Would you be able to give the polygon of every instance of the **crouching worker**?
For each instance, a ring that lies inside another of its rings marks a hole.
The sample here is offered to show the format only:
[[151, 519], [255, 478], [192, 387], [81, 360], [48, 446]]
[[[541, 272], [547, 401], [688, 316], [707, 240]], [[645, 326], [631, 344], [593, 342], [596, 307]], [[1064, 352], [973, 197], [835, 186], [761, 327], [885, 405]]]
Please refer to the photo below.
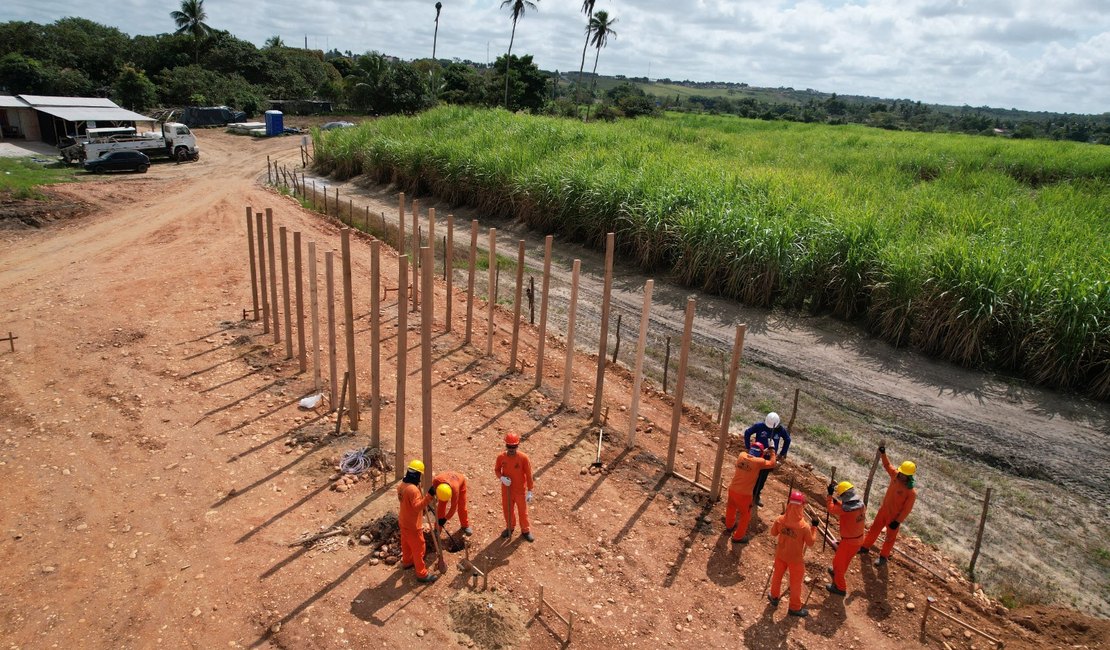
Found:
[[773, 449], [766, 450], [768, 458], [761, 457], [765, 452], [761, 443], [753, 442], [750, 448], [739, 455], [736, 461], [734, 474], [729, 486], [725, 517], [726, 530], [734, 531], [730, 540], [734, 543], [745, 544], [749, 542], [750, 537], [747, 533], [751, 518], [754, 487], [762, 470], [769, 470], [775, 466], [775, 453]]
[[470, 526], [467, 507], [467, 483], [466, 478], [461, 472], [447, 471], [436, 475], [431, 482], [438, 499], [437, 510], [437, 518], [438, 528], [443, 528], [457, 511], [462, 532], [469, 537], [474, 532]]
[[789, 588], [790, 594], [788, 615], [803, 617], [808, 616], [808, 611], [802, 607], [802, 591], [805, 568], [804, 557], [806, 548], [813, 545], [816, 541], [819, 521], [814, 519], [807, 523], [804, 518], [805, 494], [794, 490], [790, 495], [786, 512], [775, 520], [771, 530], [771, 535], [777, 537], [777, 543], [769, 597], [772, 606], [777, 606], [782, 594], [781, 585], [784, 573], [789, 571]]
[[425, 467], [421, 460], [412, 460], [407, 467], [405, 475], [397, 489], [397, 493], [400, 505], [398, 518], [401, 537], [402, 555], [402, 568], [415, 568], [417, 582], [433, 583], [439, 576], [429, 573], [424, 561], [426, 552], [422, 518], [424, 512], [434, 498], [433, 493], [426, 494], [421, 490], [420, 485]]
[[841, 539], [834, 557], [833, 565], [829, 570], [834, 582], [825, 586], [830, 593], [843, 596], [847, 593], [846, 574], [851, 562], [861, 545], [866, 528], [866, 508], [858, 492], [850, 482], [843, 481], [838, 484], [829, 483], [828, 488], [827, 507], [828, 513], [838, 519]]
[[910, 461], [905, 461], [896, 469], [887, 457], [885, 447], [880, 445], [879, 450], [882, 463], [891, 480], [879, 510], [858, 552], [864, 554], [868, 553], [882, 531], [886, 530], [885, 541], [874, 564], [877, 568], [885, 565], [893, 550], [899, 528], [912, 511], [916, 498], [915, 482], [916, 464]]

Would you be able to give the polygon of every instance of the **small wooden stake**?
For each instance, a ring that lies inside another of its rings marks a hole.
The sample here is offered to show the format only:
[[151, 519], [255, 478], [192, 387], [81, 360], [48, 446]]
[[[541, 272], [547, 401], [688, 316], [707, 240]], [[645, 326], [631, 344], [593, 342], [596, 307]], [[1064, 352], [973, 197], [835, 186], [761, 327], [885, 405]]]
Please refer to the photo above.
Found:
[[380, 376], [380, 324], [381, 320], [380, 307], [380, 253], [381, 241], [375, 238], [371, 243], [371, 270], [370, 287], [371, 291], [370, 308], [371, 352], [371, 446], [380, 449], [381, 442], [380, 435], [381, 414], [380, 391], [381, 387]]
[[544, 267], [541, 292], [540, 321], [539, 326], [535, 386], [540, 387], [543, 379], [544, 355], [546, 340], [548, 298], [550, 283], [550, 272], [553, 242], [553, 235], [546, 235], [545, 242]]
[[794, 392], [793, 404], [790, 417], [786, 427], [788, 433], [793, 427], [798, 410], [798, 405], [800, 393], [800, 389], [796, 388]]
[[487, 327], [486, 356], [491, 356], [493, 343], [494, 329], [494, 313], [496, 290], [496, 268], [497, 264], [496, 253], [496, 228], [489, 228], [489, 235], [488, 261], [487, 308]]
[[515, 372], [517, 356], [519, 336], [520, 321], [522, 309], [522, 299], [523, 281], [525, 261], [525, 250], [526, 244], [525, 240], [519, 240], [518, 249], [515, 292], [514, 297], [514, 313], [509, 365], [508, 368], [509, 372]]
[[[881, 453], [876, 449], [872, 465], [870, 469], [867, 481], [865, 486], [864, 499], [864, 505], [867, 506], [869, 502], [869, 496], [871, 489], [874, 476], [880, 460]], [[879, 445], [881, 447], [885, 447], [885, 440], [880, 440]]]
[[266, 219], [267, 241], [270, 284], [270, 302], [272, 309], [272, 320], [273, 342], [278, 343], [280, 339], [279, 317], [275, 246], [274, 238], [272, 208], [265, 208]]
[[667, 392], [670, 355], [671, 341], [671, 336], [667, 335], [665, 339], [665, 360], [663, 368], [662, 390], [665, 395]]
[[563, 391], [562, 406], [570, 406], [571, 384], [573, 373], [573, 363], [575, 347], [575, 323], [581, 262], [580, 259], [574, 259], [572, 266], [571, 292], [568, 307], [568, 316], [563, 384]]
[[470, 233], [470, 247], [468, 265], [466, 320], [464, 344], [470, 344], [472, 340], [474, 302], [475, 275], [476, 271], [477, 243], [479, 228], [479, 222], [472, 219]]
[[452, 332], [453, 303], [454, 301], [453, 282], [453, 267], [454, 245], [453, 237], [454, 223], [454, 214], [448, 214], [447, 219], [447, 232], [445, 246], [445, 253], [444, 270], [446, 285], [445, 312], [445, 332]]
[[433, 292], [428, 289], [432, 284], [434, 265], [431, 247], [421, 247], [420, 251], [423, 258], [422, 272], [425, 289], [421, 317], [421, 358], [422, 397], [423, 460], [425, 467], [423, 478], [423, 487], [429, 487], [433, 473], [432, 428], [433, 424], [432, 409], [432, 352], [431, 348], [432, 332]]
[[632, 400], [630, 408], [630, 431], [627, 441], [626, 447], [630, 448], [634, 445], [638, 421], [638, 412], [641, 395], [643, 360], [646, 348], [647, 332], [650, 322], [650, 314], [654, 280], [650, 279], [645, 282], [644, 293], [644, 299], [636, 355], [632, 393]]
[[337, 345], [335, 307], [334, 276], [334, 251], [326, 251], [325, 256], [325, 265], [328, 331], [329, 373], [330, 385], [329, 411], [335, 411], [339, 402], [337, 368]]
[[307, 372], [307, 359], [304, 326], [304, 304], [302, 270], [301, 235], [300, 231], [294, 231], [293, 236], [294, 266], [295, 280], [295, 293], [297, 320], [297, 328], [299, 373]]
[[525, 291], [525, 294], [528, 300], [529, 316], [529, 321], [530, 325], [535, 325], [535, 285], [534, 276], [530, 275], [528, 287]]
[[273, 184], [271, 172], [271, 163], [269, 155], [267, 155], [267, 168], [268, 184]]
[[618, 314], [617, 324], [616, 331], [616, 340], [614, 349], [613, 354], [612, 362], [615, 364], [617, 362], [621, 340], [621, 332], [622, 314]]
[[[398, 231], [398, 243], [396, 249], [399, 255], [404, 255], [406, 250], [405, 225], [405, 192], [399, 192], [399, 208]], [[407, 284], [407, 278], [406, 276], [404, 283]], [[400, 464], [399, 458], [397, 463]]]
[[736, 327], [736, 333], [730, 368], [725, 402], [721, 419], [718, 446], [710, 495], [714, 501], [719, 498], [725, 449], [729, 438], [729, 430], [735, 390], [747, 326], [742, 324]]
[[285, 359], [293, 359], [292, 332], [292, 317], [287, 242], [287, 230], [285, 226], [280, 226], [279, 232], [281, 259], [282, 292], [285, 329], [286, 333], [285, 342], [286, 354]]
[[395, 476], [398, 481], [404, 477], [406, 397], [408, 336], [407, 311], [408, 272], [409, 256], [403, 254], [398, 259], [398, 292], [397, 315], [396, 356], [396, 395], [395, 414], [396, 420], [395, 461]]
[[246, 206], [247, 244], [249, 259], [249, 264], [251, 279], [253, 314], [253, 320], [257, 321], [259, 318], [259, 311], [258, 278], [256, 266], [256, 261], [254, 249], [253, 218], [251, 206]]
[[988, 487], [985, 494], [982, 511], [973, 552], [970, 562], [969, 569], [969, 573], [974, 579], [975, 570], [975, 566], [980, 553], [980, 549], [987, 517], [989, 505], [992, 493], [992, 488]]
[[608, 321], [609, 317], [615, 247], [615, 233], [609, 232], [606, 236], [606, 248], [604, 286], [601, 309], [598, 358], [592, 418], [593, 424], [597, 425], [600, 421], [603, 398], [604, 375], [607, 353]]
[[318, 291], [316, 242], [308, 242], [310, 313], [312, 332], [312, 342], [314, 377], [314, 391], [319, 394], [321, 390], [321, 380], [319, 328]]
[[665, 471], [669, 474], [673, 474], [676, 456], [683, 404], [685, 380], [691, 342], [696, 303], [694, 297], [689, 297], [687, 301], [683, 336], [680, 346], [679, 366], [674, 395], [667, 462]]
[[341, 229], [343, 275], [346, 344], [347, 352], [347, 370], [350, 374], [349, 387], [349, 395], [344, 397], [347, 401], [349, 410], [349, 425], [352, 431], [357, 431], [359, 422], [359, 407], [357, 397], [357, 375], [355, 353], [354, 316], [352, 285], [350, 232], [349, 227]]
[[258, 260], [258, 268], [259, 272], [262, 309], [263, 333], [269, 333], [270, 329], [270, 308], [267, 279], [265, 247], [265, 238], [263, 224], [263, 213], [260, 212], [255, 214], [255, 221], [257, 234]]

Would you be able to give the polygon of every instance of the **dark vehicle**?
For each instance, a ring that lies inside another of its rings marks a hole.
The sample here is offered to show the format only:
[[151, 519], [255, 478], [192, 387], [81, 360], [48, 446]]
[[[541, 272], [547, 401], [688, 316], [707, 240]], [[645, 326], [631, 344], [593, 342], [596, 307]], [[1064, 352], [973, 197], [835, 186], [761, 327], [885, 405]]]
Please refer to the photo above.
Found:
[[150, 166], [149, 158], [143, 153], [136, 151], [116, 151], [108, 153], [101, 157], [84, 163], [84, 168], [90, 173], [103, 173], [111, 171], [136, 171], [144, 174]]

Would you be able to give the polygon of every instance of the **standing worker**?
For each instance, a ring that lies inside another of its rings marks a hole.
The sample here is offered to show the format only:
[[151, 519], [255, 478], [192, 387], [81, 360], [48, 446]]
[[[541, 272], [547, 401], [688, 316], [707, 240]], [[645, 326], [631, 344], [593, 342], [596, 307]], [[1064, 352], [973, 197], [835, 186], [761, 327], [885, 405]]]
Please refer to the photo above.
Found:
[[519, 513], [522, 535], [527, 542], [534, 542], [535, 538], [530, 531], [530, 526], [527, 513], [527, 504], [532, 502], [534, 483], [530, 461], [527, 455], [519, 451], [520, 437], [517, 433], [507, 433], [504, 440], [507, 449], [496, 458], [495, 473], [502, 484], [502, 503], [506, 527], [500, 536], [505, 539], [511, 538], [515, 526], [516, 514]]
[[789, 584], [790, 596], [788, 614], [793, 616], [804, 617], [808, 616], [808, 610], [802, 607], [802, 588], [805, 569], [804, 558], [806, 547], [813, 545], [817, 539], [818, 519], [813, 519], [807, 524], [804, 519], [805, 495], [798, 491], [791, 491], [785, 514], [777, 518], [771, 529], [771, 535], [778, 537], [769, 597], [772, 606], [777, 606], [782, 594], [781, 585], [784, 572], [789, 571]]
[[473, 531], [469, 524], [467, 505], [467, 483], [466, 478], [461, 472], [447, 471], [436, 475], [431, 482], [438, 499], [437, 508], [437, 520], [438, 528], [443, 528], [449, 519], [457, 512], [463, 533], [468, 536], [472, 535]]
[[767, 450], [769, 458], [763, 458], [764, 449], [760, 443], [756, 442], [746, 451], [741, 453], [736, 461], [734, 474], [729, 486], [725, 517], [726, 531], [733, 531], [731, 539], [732, 543], [747, 544], [751, 538], [747, 533], [750, 524], [753, 498], [753, 490], [760, 472], [764, 470], [769, 471], [776, 464], [774, 448]]
[[905, 461], [896, 469], [887, 457], [885, 446], [879, 446], [880, 457], [883, 465], [891, 480], [879, 510], [859, 550], [862, 555], [868, 553], [882, 531], [886, 529], [885, 541], [874, 564], [877, 568], [885, 565], [893, 550], [900, 526], [910, 514], [916, 500], [915, 479], [916, 465], [911, 461]]
[[434, 489], [429, 489], [428, 495], [424, 495], [420, 488], [420, 484], [425, 467], [421, 460], [412, 460], [408, 465], [402, 482], [398, 485], [397, 492], [400, 505], [398, 518], [401, 536], [402, 556], [402, 568], [415, 568], [417, 582], [429, 583], [434, 582], [439, 576], [428, 572], [424, 559], [426, 549], [421, 516], [434, 497]]
[[837, 547], [832, 566], [829, 570], [833, 577], [833, 583], [825, 585], [828, 591], [836, 595], [845, 596], [847, 591], [846, 574], [852, 559], [860, 548], [866, 528], [866, 508], [858, 492], [850, 482], [844, 481], [837, 484], [828, 484], [827, 511], [838, 518], [841, 539]]
[[[745, 430], [744, 435], [745, 448], [750, 448], [752, 436], [766, 449], [774, 449], [779, 461], [785, 461], [791, 442], [790, 434], [786, 427], [781, 424], [781, 417], [775, 412], [769, 412], [763, 422], [757, 422]], [[760, 472], [757, 482], [754, 487], [754, 498], [756, 505], [762, 508], [761, 493], [771, 469], [765, 469]]]

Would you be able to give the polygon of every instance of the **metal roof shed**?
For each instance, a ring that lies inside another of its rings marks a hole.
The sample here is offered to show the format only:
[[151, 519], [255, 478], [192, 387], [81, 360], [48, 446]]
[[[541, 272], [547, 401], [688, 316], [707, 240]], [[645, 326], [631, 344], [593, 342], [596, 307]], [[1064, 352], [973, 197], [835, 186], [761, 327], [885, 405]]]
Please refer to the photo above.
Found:
[[42, 140], [57, 145], [63, 138], [77, 136], [89, 128], [100, 126], [129, 126], [137, 122], [146, 122], [155, 123], [154, 119], [120, 107], [107, 98], [61, 97], [30, 95], [17, 96], [37, 112]]

